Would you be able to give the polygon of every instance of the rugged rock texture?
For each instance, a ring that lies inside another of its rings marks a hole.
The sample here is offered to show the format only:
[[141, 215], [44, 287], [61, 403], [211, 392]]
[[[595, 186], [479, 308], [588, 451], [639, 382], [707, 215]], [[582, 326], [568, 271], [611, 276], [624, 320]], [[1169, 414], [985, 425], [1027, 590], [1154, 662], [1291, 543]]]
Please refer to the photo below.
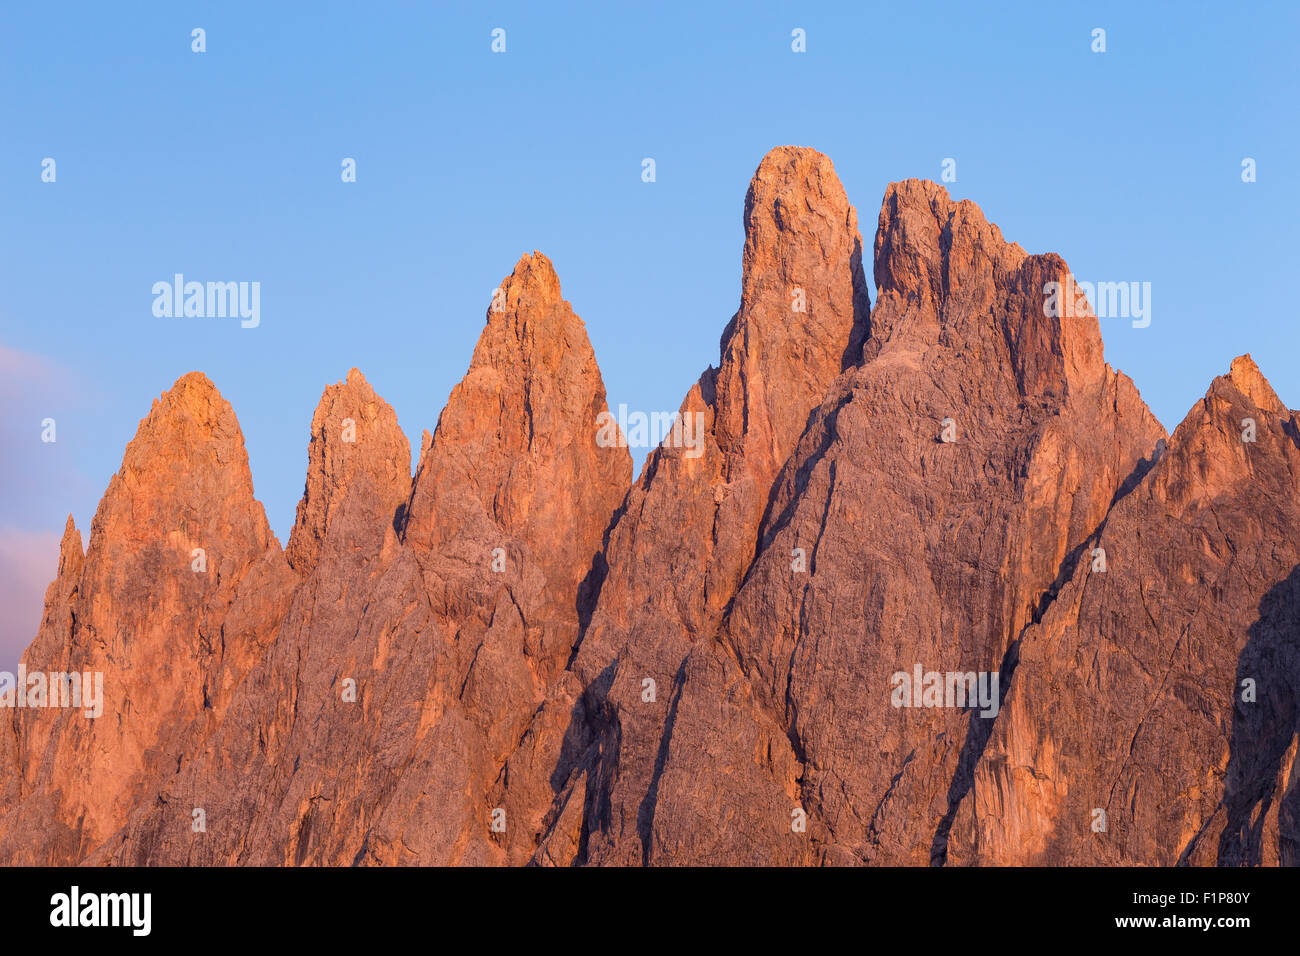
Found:
[[388, 511], [393, 517], [395, 527], [399, 527], [410, 492], [410, 446], [391, 408], [378, 397], [358, 369], [349, 370], [346, 382], [327, 387], [313, 416], [308, 454], [307, 482], [285, 553], [288, 563], [301, 574], [309, 574], [316, 564], [321, 547], [338, 515], [334, 509], [341, 505], [347, 489], [364, 481], [380, 498], [374, 505], [379, 512]]
[[[753, 557], [772, 481], [794, 446], [817, 399], [857, 354], [866, 333], [869, 305], [856, 216], [827, 158], [810, 150], [783, 148], [771, 151], [756, 170], [746, 201], [741, 307], [722, 335], [720, 368], [708, 370], [682, 402], [681, 412], [703, 423], [704, 454], [692, 458], [685, 447], [662, 447], [652, 452], [605, 549], [609, 569], [573, 669], [586, 691], [580, 710], [589, 717], [568, 732], [587, 746], [568, 775], [567, 789], [577, 787], [587, 805], [578, 842], [581, 861], [620, 864], [658, 862], [652, 841], [656, 797], [692, 650], [702, 642], [708, 646]], [[721, 756], [739, 746], [773, 772], [730, 798], [776, 805], [787, 804], [793, 760], [783, 728], [764, 718], [740, 740], [733, 739], [718, 705], [747, 690], [726, 686], [736, 680], [709, 657], [708, 715], [690, 715], [710, 722], [692, 737], [696, 767], [711, 763], [714, 747]], [[730, 831], [736, 863], [771, 858], [793, 862], [788, 845], [778, 849]], [[697, 817], [727, 811], [717, 792], [706, 790], [682, 825], [699, 840]], [[570, 862], [547, 847], [554, 862]]]
[[[763, 158], [746, 196], [740, 308], [723, 331], [719, 359], [684, 396], [673, 436], [650, 455], [636, 484], [621, 436], [600, 428], [606, 393], [585, 331], [540, 252], [522, 258], [495, 295], [468, 371], [423, 442], [416, 474], [395, 415], [356, 371], [325, 391], [312, 422], [304, 496], [283, 554], [255, 501], [235, 416], [202, 375], [185, 376], [144, 421], [100, 507], [85, 555], [71, 521], [27, 668], [104, 671], [104, 718], [48, 708], [0, 711], [0, 861], [140, 864], [1239, 864], [1300, 862], [1300, 786], [1294, 778], [1300, 679], [1300, 425], [1245, 356], [1168, 437], [1128, 379], [1105, 364], [1095, 317], [1047, 315], [1048, 283], [1069, 281], [1065, 262], [1009, 244], [976, 206], [914, 179], [887, 188], [873, 244], [878, 302], [870, 308], [857, 218], [826, 156], [786, 146]], [[992, 676], [998, 690], [983, 704], [899, 698], [915, 671]], [[206, 549], [207, 572], [191, 571], [193, 548]]]
[[88, 855], [119, 828], [131, 808], [150, 802], [164, 778], [221, 723], [233, 692], [274, 634], [292, 593], [294, 578], [255, 498], [241, 431], [231, 408], [202, 373], [190, 373], [157, 401], [129, 446], [96, 514], [84, 560], [77, 531], [69, 524], [63, 543], [58, 577], [49, 590], [41, 631], [22, 659], [27, 672], [103, 672], [103, 716], [86, 720], [81, 709], [17, 708], [3, 712], [13, 737], [15, 765], [0, 826], [0, 857], [9, 862], [70, 862]]
[[[1068, 274], [1059, 257], [1027, 255], [1003, 239], [970, 202], [954, 203], [934, 184], [907, 182], [889, 188], [876, 236], [878, 300], [863, 365], [845, 374], [830, 390], [778, 481], [762, 534], [762, 548], [719, 636], [769, 712], [782, 722], [800, 759], [798, 802], [809, 815], [808, 842], [820, 862], [924, 863], [945, 858], [947, 818], [963, 794], [988, 721], [955, 708], [886, 707], [892, 674], [914, 670], [998, 672], [1021, 629], [1031, 621], [1121, 488], [1138, 474], [1163, 433], [1127, 380], [1104, 365], [1095, 318], [1060, 320], [1044, 316], [1042, 288]], [[806, 554], [807, 573], [794, 569], [799, 553]]]
[[[1295, 416], [1282, 405], [1248, 356], [1242, 356], [1186, 417], [1146, 480], [1114, 507], [1088, 547], [1105, 551], [1106, 571], [1083, 560], [1039, 624], [1026, 631], [1007, 704], [976, 773], [974, 797], [958, 829], [963, 861], [996, 863], [1121, 864], [1300, 864], [1300, 798], [1292, 771], [1300, 716], [1296, 699], [1300, 686], [1300, 451]], [[1253, 421], [1254, 441], [1242, 440]]]
[[[878, 288], [863, 361], [830, 384], [771, 489], [762, 521], [736, 550], [745, 583], [722, 597], [728, 612], [688, 633], [646, 621], [618, 656], [602, 721], [616, 726], [620, 744], [609, 803], [595, 802], [589, 815], [589, 856], [623, 862], [928, 862], [943, 859], [950, 812], [964, 794], [982, 726], [957, 709], [896, 710], [887, 705], [891, 674], [914, 669], [998, 671], [1012, 644], [1124, 484], [1134, 479], [1163, 433], [1128, 382], [1104, 365], [1095, 318], [1061, 321], [1043, 316], [1043, 285], [1067, 275], [1059, 257], [1030, 257], [1006, 242], [971, 203], [953, 203], [940, 187], [911, 181], [889, 189], [876, 237]], [[631, 812], [618, 808], [617, 791], [626, 786], [628, 726], [652, 722], [659, 737], [635, 747], [654, 767]], [[632, 694], [644, 673], [671, 684], [662, 723], [654, 724], [655, 709]], [[611, 591], [612, 572], [596, 612], [639, 604]], [[637, 561], [653, 564], [654, 550], [641, 540], [629, 547]], [[955, 418], [956, 443], [939, 441], [944, 418]], [[611, 568], [620, 562], [620, 524], [608, 549]], [[796, 810], [808, 816], [806, 831], [791, 828]], [[701, 544], [687, 550], [708, 555], [709, 525]]]
[[[627, 448], [597, 446], [596, 418], [606, 407], [604, 388], [583, 326], [564, 300], [549, 260], [537, 253], [521, 259], [494, 304], [465, 379], [454, 390], [433, 437], [427, 435], [413, 488], [405, 443], [392, 412], [353, 371], [346, 386], [327, 389], [313, 422], [307, 485], [290, 553], [301, 531], [314, 559], [294, 562], [305, 574], [278, 638], [241, 688], [220, 733], [174, 777], [158, 805], [143, 808], [101, 853], [101, 858], [125, 863], [392, 864], [503, 863], [514, 814], [507, 813], [505, 831], [493, 830], [493, 810], [511, 808], [503, 793], [510, 787], [545, 790], [534, 802], [550, 805], [549, 767], [503, 779], [505, 762], [571, 654], [578, 631], [578, 600], [612, 515], [631, 480]], [[205, 809], [208, 831], [196, 836], [189, 821], [194, 807]], [[357, 442], [347, 445], [341, 421], [357, 421]]]

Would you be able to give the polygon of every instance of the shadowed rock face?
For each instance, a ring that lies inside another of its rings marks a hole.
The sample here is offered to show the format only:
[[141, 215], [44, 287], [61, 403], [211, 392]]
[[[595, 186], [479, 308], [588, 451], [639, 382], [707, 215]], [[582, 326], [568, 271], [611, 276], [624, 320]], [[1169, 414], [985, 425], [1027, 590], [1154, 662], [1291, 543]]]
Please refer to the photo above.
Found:
[[[650, 455], [636, 483], [621, 435], [601, 427], [607, 396], [589, 341], [545, 255], [524, 256], [496, 292], [466, 376], [453, 391], [411, 477], [409, 444], [393, 412], [356, 370], [325, 390], [311, 424], [306, 488], [283, 553], [256, 502], [235, 414], [202, 374], [191, 373], [154, 404], [103, 499], [85, 553], [71, 519], [26, 670], [103, 672], [103, 717], [35, 707], [0, 710], [0, 862], [149, 864], [1283, 864], [1300, 862], [1300, 787], [1292, 773], [1300, 724], [1300, 429], [1248, 356], [1240, 358], [1168, 437], [1127, 378], [1105, 364], [1096, 318], [1046, 314], [1048, 284], [1069, 281], [1065, 262], [1009, 244], [975, 205], [915, 179], [887, 188], [873, 244], [878, 301], [869, 307], [857, 218], [826, 156], [785, 146], [764, 157], [745, 197], [741, 305], [723, 331], [719, 359], [686, 394], [679, 411], [687, 425]], [[984, 704], [900, 698], [916, 671], [984, 676]]]
[[[958, 826], [962, 860], [1015, 864], [1296, 864], [1296, 786], [1291, 773], [1297, 728], [1300, 646], [1297, 595], [1300, 459], [1294, 415], [1278, 400], [1248, 356], [1242, 356], [1187, 416], [1144, 481], [1113, 508], [1088, 547], [1105, 550], [1106, 572], [1083, 560], [1039, 624], [1026, 631], [1007, 704], [977, 770], [974, 797]], [[1254, 441], [1242, 440], [1252, 422]]]

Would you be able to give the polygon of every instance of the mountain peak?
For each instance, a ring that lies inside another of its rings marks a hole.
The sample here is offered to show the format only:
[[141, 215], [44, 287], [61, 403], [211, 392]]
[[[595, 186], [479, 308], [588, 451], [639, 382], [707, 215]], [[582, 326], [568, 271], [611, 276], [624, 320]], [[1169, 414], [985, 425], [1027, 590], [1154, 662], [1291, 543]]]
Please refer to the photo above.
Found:
[[389, 523], [410, 492], [410, 446], [391, 407], [374, 390], [355, 366], [347, 374], [346, 381], [326, 387], [313, 416], [308, 454], [308, 474], [285, 555], [290, 565], [300, 573], [307, 573], [315, 566], [322, 544], [345, 496], [361, 481], [366, 485], [358, 491], [367, 497], [369, 507], [378, 507]]
[[811, 182], [810, 173], [834, 179], [838, 183], [832, 160], [818, 150], [808, 147], [788, 145], [772, 148], [764, 155], [751, 179], [751, 191], [756, 183], [786, 182], [799, 177]]
[[81, 536], [75, 525], [73, 517], [69, 514], [66, 521], [64, 530], [61, 540], [58, 573], [61, 578], [69, 568], [75, 573], [79, 571], [84, 555]]
[[1246, 353], [1235, 358], [1232, 362], [1226, 378], [1235, 388], [1250, 399], [1259, 409], [1273, 413], [1286, 414], [1287, 410], [1250, 355]]
[[715, 431], [719, 446], [731, 457], [751, 451], [759, 455], [762, 474], [774, 473], [794, 445], [809, 409], [818, 402], [830, 381], [857, 358], [866, 337], [870, 302], [861, 260], [862, 246], [857, 217], [828, 157], [810, 148], [785, 146], [767, 152], [752, 177], [745, 201], [742, 294], [739, 309], [723, 333], [717, 385], [717, 416]]
[[970, 200], [953, 201], [945, 187], [928, 180], [909, 179], [889, 184], [883, 198], [875, 241], [875, 280], [881, 294], [897, 289], [901, 294], [922, 295], [938, 301], [967, 275], [988, 270], [1005, 273], [1017, 267], [1027, 254], [1018, 244], [1006, 242], [998, 226], [989, 222], [978, 205]]
[[[561, 289], [559, 280], [551, 260], [539, 251], [521, 256], [510, 275], [500, 284], [501, 302], [494, 302], [492, 312], [506, 311], [511, 312], [524, 308], [541, 308], [551, 306], [561, 301]], [[498, 308], [503, 303], [504, 309]]]
[[[545, 254], [521, 255], [493, 292], [468, 369], [421, 443], [417, 478], [397, 416], [356, 367], [323, 390], [312, 417], [305, 487], [284, 553], [256, 501], [236, 414], [203, 373], [189, 373], [153, 402], [99, 506], [86, 551], [70, 516], [27, 669], [104, 674], [104, 720], [15, 708], [1, 727], [0, 863], [750, 865], [1292, 862], [1300, 842], [1283, 771], [1299, 711], [1300, 457], [1294, 422], [1249, 356], [1238, 357], [1169, 437], [1128, 380], [1105, 365], [1097, 316], [1072, 295], [1070, 312], [1050, 305], [1072, 274], [1059, 255], [1026, 255], [972, 203], [918, 178], [887, 186], [873, 243], [880, 298], [869, 303], [857, 215], [826, 155], [785, 145], [762, 156], [746, 192], [740, 302], [721, 335], [720, 358], [689, 391], [636, 481], [589, 339]], [[1087, 825], [1101, 806], [1115, 823], [1103, 840]], [[1244, 676], [1259, 681], [1259, 707], [1234, 690]], [[196, 836], [188, 812], [204, 806], [212, 826]]]
[[[467, 495], [478, 503], [459, 502], [460, 515], [479, 509], [502, 529], [526, 536], [533, 525], [542, 536], [588, 507], [581, 500], [588, 494], [620, 499], [630, 480], [631, 459], [626, 447], [597, 447], [598, 414], [606, 410], [606, 390], [583, 322], [561, 297], [559, 280], [548, 257], [537, 251], [522, 257], [499, 287], [464, 379], [454, 387], [431, 439], [423, 442], [405, 527], [406, 541], [433, 550], [456, 532], [445, 511], [450, 501]], [[597, 519], [606, 522], [614, 504]]]
[[234, 468], [233, 480], [252, 497], [252, 486], [242, 432], [233, 409], [205, 373], [194, 371], [180, 377], [171, 388], [154, 400], [148, 414], [140, 423], [135, 436], [126, 448], [119, 477], [134, 476], [133, 485], [156, 486], [167, 481], [169, 471], [187, 485], [199, 473]]
[[172, 387], [155, 400], [145, 421], [152, 421], [157, 425], [185, 422], [190, 426], [216, 428], [234, 418], [233, 411], [212, 381], [201, 371], [191, 371], [177, 379]]

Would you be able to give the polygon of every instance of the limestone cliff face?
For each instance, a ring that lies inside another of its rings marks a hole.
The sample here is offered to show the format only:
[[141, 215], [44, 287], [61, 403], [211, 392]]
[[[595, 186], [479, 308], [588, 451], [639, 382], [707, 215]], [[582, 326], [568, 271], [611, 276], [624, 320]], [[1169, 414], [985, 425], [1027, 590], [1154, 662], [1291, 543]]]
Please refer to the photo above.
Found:
[[[768, 153], [754, 175], [746, 201], [741, 307], [723, 333], [720, 367], [708, 370], [682, 403], [680, 412], [703, 424], [703, 453], [693, 457], [687, 447], [661, 447], [652, 453], [611, 534], [605, 555], [608, 572], [572, 669], [584, 689], [579, 719], [570, 726], [574, 767], [559, 767], [587, 807], [580, 834], [573, 833], [574, 814], [561, 821], [564, 842], [588, 862], [629, 864], [654, 861], [651, 840], [664, 757], [680, 713], [679, 701], [694, 647], [712, 647], [716, 630], [754, 555], [772, 481], [793, 448], [818, 397], [857, 356], [866, 333], [869, 307], [856, 217], [828, 159], [810, 149], [780, 148]], [[772, 766], [786, 771], [793, 762], [781, 726], [766, 720], [741, 741], [731, 739], [718, 713], [713, 726], [700, 729], [722, 751], [738, 745], [771, 754]], [[789, 783], [785, 772], [760, 782], [761, 800], [772, 800]], [[725, 810], [711, 791], [702, 791], [701, 815]], [[572, 862], [547, 840], [548, 862]], [[767, 851], [738, 838], [738, 854]], [[697, 765], [710, 757], [697, 737]], [[694, 815], [681, 822], [694, 828]]]
[[[687, 645], [673, 629], [661, 639], [652, 625], [636, 630], [611, 672], [621, 740], [614, 790], [627, 784], [627, 726], [664, 714], [648, 752], [654, 768], [633, 815], [590, 823], [587, 854], [653, 862], [927, 862], [943, 860], [951, 814], [969, 788], [969, 772], [986, 726], [959, 709], [896, 709], [888, 705], [892, 674], [913, 669], [1000, 672], [1008, 652], [1122, 487], [1141, 471], [1163, 433], [1128, 382], [1104, 365], [1095, 317], [1062, 321], [1043, 315], [1043, 285], [1067, 275], [1059, 257], [1030, 257], [1006, 242], [971, 203], [954, 203], [934, 185], [910, 182], [889, 188], [876, 237], [878, 288], [862, 360], [830, 382], [778, 474], [768, 474], [763, 519], [742, 551], [743, 582], [720, 615]], [[672, 689], [658, 708], [617, 688], [638, 686], [642, 673], [657, 677]], [[612, 568], [619, 562], [617, 528], [608, 554]], [[793, 829], [794, 815], [805, 815], [804, 830]], [[610, 575], [600, 605], [611, 600]]]
[[974, 794], [956, 830], [963, 860], [1015, 864], [1300, 864], [1295, 757], [1300, 657], [1300, 538], [1300, 451], [1295, 416], [1279, 401], [1249, 357], [1242, 356], [1187, 416], [1146, 478], [1110, 511], [1103, 526], [1088, 543], [1089, 555], [1104, 553], [1105, 568], [1093, 557], [1081, 562], [1041, 621], [1025, 633], [1007, 704], [976, 772]]
[[[870, 306], [857, 217], [826, 156], [781, 146], [760, 162], [745, 199], [740, 306], [722, 332], [719, 362], [686, 392], [673, 435], [651, 454], [635, 484], [623, 437], [605, 423], [606, 393], [585, 329], [542, 253], [523, 256], [495, 293], [467, 372], [422, 443], [416, 473], [397, 417], [357, 370], [325, 390], [312, 421], [305, 488], [285, 551], [266, 528], [233, 412], [202, 374], [185, 375], [144, 420], [97, 512], [86, 552], [70, 520], [40, 629], [23, 660], [28, 671], [102, 671], [104, 717], [32, 706], [0, 710], [0, 862], [144, 864], [1268, 864], [1300, 862], [1300, 787], [1293, 772], [1300, 716], [1300, 424], [1244, 356], [1168, 437], [1128, 379], [1105, 364], [1096, 317], [1052, 314], [1047, 289], [1070, 278], [1058, 255], [1026, 255], [978, 210], [932, 183], [910, 180], [887, 187], [873, 243], [877, 302]], [[910, 696], [916, 672], [976, 676], [984, 702]]]
[[293, 576], [255, 498], [241, 432], [231, 407], [202, 374], [192, 372], [156, 401], [128, 448], [94, 518], [86, 555], [70, 522], [64, 538], [58, 578], [49, 590], [41, 631], [22, 659], [26, 672], [102, 674], [103, 715], [87, 720], [84, 708], [16, 707], [3, 713], [12, 723], [15, 765], [0, 826], [0, 846], [7, 861], [40, 863], [77, 861], [97, 848], [120, 826], [132, 808], [151, 801], [162, 782], [221, 723], [234, 691], [275, 633], [292, 592]]
[[319, 553], [349, 489], [365, 484], [380, 498], [374, 505], [380, 513], [387, 511], [398, 522], [410, 493], [410, 447], [391, 408], [374, 391], [357, 368], [350, 371], [345, 382], [327, 387], [313, 416], [308, 453], [307, 481], [284, 557], [299, 574], [309, 574], [316, 565]]
[[1068, 272], [1056, 256], [1026, 256], [967, 202], [955, 203], [933, 183], [905, 182], [887, 191], [876, 237], [876, 277], [880, 292], [862, 365], [845, 373], [828, 392], [775, 485], [758, 555], [718, 637], [747, 676], [764, 709], [783, 725], [799, 758], [796, 799], [779, 822], [785, 834], [794, 807], [808, 814], [805, 854], [825, 863], [924, 863], [944, 861], [950, 817], [969, 789], [969, 774], [992, 720], [956, 707], [892, 707], [893, 675], [916, 670], [1003, 675], [1019, 632], [1038, 614], [1117, 494], [1141, 472], [1163, 433], [1128, 381], [1104, 365], [1095, 317], [1060, 320], [1043, 315], [1043, 286]]
[[[500, 288], [466, 377], [454, 390], [433, 437], [427, 436], [413, 485], [407, 448], [392, 412], [354, 369], [345, 385], [328, 388], [314, 417], [306, 489], [289, 551], [303, 578], [276, 641], [244, 682], [218, 735], [179, 769], [157, 806], [142, 808], [100, 852], [100, 859], [126, 863], [395, 864], [508, 863], [506, 841], [518, 823], [505, 792], [526, 791], [543, 807], [551, 801], [550, 768], [504, 775], [505, 763], [570, 656], [578, 633], [579, 599], [608, 525], [631, 479], [631, 456], [621, 444], [598, 445], [597, 417], [606, 410], [604, 389], [582, 324], [563, 299], [551, 263], [537, 253], [523, 258]], [[207, 832], [192, 833], [191, 807], [206, 810]]]

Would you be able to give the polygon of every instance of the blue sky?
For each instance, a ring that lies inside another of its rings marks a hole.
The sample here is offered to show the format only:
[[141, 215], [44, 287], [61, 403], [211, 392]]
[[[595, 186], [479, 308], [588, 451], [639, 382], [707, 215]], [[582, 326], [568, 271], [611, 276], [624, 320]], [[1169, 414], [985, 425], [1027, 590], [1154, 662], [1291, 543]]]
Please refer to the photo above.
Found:
[[[599, 5], [170, 3], [7, 4], [0, 11], [0, 528], [0, 601], [12, 608], [0, 637], [0, 667], [34, 634], [59, 532], [69, 511], [86, 536], [98, 500], [151, 401], [192, 368], [205, 371], [235, 408], [245, 432], [257, 493], [283, 543], [302, 489], [310, 418], [322, 389], [357, 365], [395, 409], [416, 450], [467, 366], [494, 288], [522, 253], [538, 248], [554, 261], [566, 296], [586, 323], [613, 405], [670, 410], [717, 353], [718, 337], [739, 301], [742, 205], [749, 178], [766, 150], [780, 144], [810, 145], [830, 155], [858, 213], [868, 249], [886, 184], [910, 176], [939, 179], [944, 158], [956, 159], [955, 197], [969, 198], [1028, 252], [1060, 252], [1080, 279], [1152, 283], [1152, 325], [1102, 320], [1107, 359], [1131, 377], [1170, 430], [1237, 353], [1252, 352], [1286, 403], [1300, 404], [1300, 347], [1289, 290], [1298, 249], [1297, 4], [844, 3]], [[192, 279], [261, 282], [261, 326], [242, 330], [237, 320], [155, 318], [151, 286], [179, 272]], [[42, 418], [57, 419], [57, 443], [40, 443]], [[357, 183], [340, 182], [342, 158], [357, 160]], [[1242, 158], [1256, 159], [1258, 182], [1241, 182]], [[792, 29], [806, 30], [807, 53], [791, 52]], [[642, 158], [656, 159], [657, 182], [641, 181]], [[206, 53], [191, 52], [192, 28], [206, 30]], [[43, 158], [56, 159], [57, 182], [41, 182]], [[490, 51], [495, 27], [506, 29], [506, 53]], [[1095, 27], [1106, 29], [1106, 53], [1091, 52]]]

